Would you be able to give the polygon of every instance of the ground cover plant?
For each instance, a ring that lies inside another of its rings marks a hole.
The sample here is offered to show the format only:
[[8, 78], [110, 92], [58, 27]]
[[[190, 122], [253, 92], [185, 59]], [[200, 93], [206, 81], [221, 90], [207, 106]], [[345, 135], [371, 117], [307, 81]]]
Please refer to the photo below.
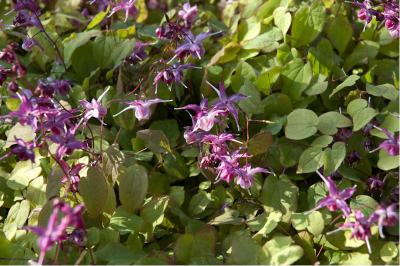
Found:
[[398, 264], [399, 232], [398, 220], [399, 200], [399, 4], [392, 0], [220, 0], [189, 1], [167, 0], [13, 0], [0, 0], [0, 264], [364, 264]]

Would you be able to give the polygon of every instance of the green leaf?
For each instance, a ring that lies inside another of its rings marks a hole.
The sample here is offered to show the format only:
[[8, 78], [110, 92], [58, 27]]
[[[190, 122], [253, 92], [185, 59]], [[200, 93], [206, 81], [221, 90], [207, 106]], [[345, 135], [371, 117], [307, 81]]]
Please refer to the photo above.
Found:
[[293, 109], [292, 103], [289, 97], [286, 95], [282, 93], [274, 93], [266, 97], [262, 102], [262, 104], [264, 108], [264, 114], [269, 118], [273, 117], [274, 115], [283, 116], [289, 114]]
[[289, 96], [293, 100], [298, 100], [303, 92], [304, 92], [309, 85], [312, 79], [312, 71], [310, 63], [304, 64], [302, 59], [296, 58], [287, 64], [286, 64], [281, 74], [281, 76], [283, 83], [282, 92]]
[[74, 32], [64, 43], [64, 60], [67, 66], [68, 65], [72, 62], [71, 61], [72, 56], [76, 49], [84, 45], [92, 38], [100, 35], [102, 31], [96, 30], [90, 30], [92, 31], [88, 31], [76, 34]]
[[260, 93], [258, 91], [253, 84], [251, 84], [247, 79], [238, 92], [248, 97], [239, 102], [239, 107], [245, 112], [250, 115], [253, 114], [259, 114], [263, 113], [263, 109], [259, 107], [262, 106]]
[[317, 128], [319, 121], [318, 117], [313, 111], [306, 109], [296, 109], [288, 115], [287, 119], [287, 123], [285, 129], [285, 134], [287, 138], [295, 140], [299, 140], [307, 138], [313, 135], [317, 132]]
[[376, 85], [367, 84], [366, 87], [367, 92], [371, 95], [379, 97], [383, 97], [385, 98], [393, 101], [397, 99], [398, 97], [399, 91], [391, 84], [387, 84], [389, 83], [374, 86]]
[[128, 265], [133, 263], [138, 259], [135, 253], [123, 245], [119, 243], [107, 243], [106, 245], [95, 252], [95, 257], [97, 261], [101, 261], [108, 262], [108, 264], [113, 265]]
[[199, 264], [214, 264], [216, 260], [215, 259], [215, 252], [217, 236], [216, 230], [212, 226], [206, 225], [199, 230], [194, 234], [185, 234], [179, 237], [175, 244], [174, 250], [174, 254], [177, 264], [198, 264], [198, 262], [205, 262]]
[[311, 96], [321, 94], [326, 91], [326, 90], [328, 87], [328, 81], [326, 81], [326, 77], [323, 75], [319, 75], [315, 77], [314, 77], [311, 84], [310, 85], [306, 90], [305, 93], [309, 96]]
[[132, 212], [136, 210], [141, 207], [143, 201], [146, 195], [148, 187], [148, 178], [146, 169], [142, 166], [137, 164], [129, 167], [124, 170], [118, 178], [119, 182], [119, 197], [123, 207], [128, 211]]
[[7, 239], [11, 241], [14, 237], [18, 229], [20, 229], [25, 223], [28, 218], [29, 213], [30, 209], [30, 205], [29, 201], [25, 200], [24, 200], [20, 202], [17, 202], [12, 206], [8, 212], [7, 217], [4, 222], [4, 225], [3, 230]]
[[372, 264], [369, 254], [356, 252], [351, 252], [353, 253], [344, 253], [340, 254], [340, 258], [339, 263], [341, 265], [370, 265]]
[[333, 136], [323, 135], [315, 139], [311, 144], [311, 146], [315, 147], [324, 148], [328, 146], [333, 140]]
[[109, 227], [110, 228], [117, 231], [122, 235], [126, 234], [131, 233], [139, 232], [141, 228], [143, 223], [143, 219], [140, 217], [134, 214], [132, 214], [127, 211], [123, 208], [118, 208], [112, 216], [110, 220]]
[[264, 213], [254, 218], [249, 220], [247, 223], [251, 231], [258, 231], [254, 234], [253, 238], [255, 239], [265, 237], [273, 231], [278, 225], [282, 218], [282, 213], [279, 211], [272, 211], [274, 212]]
[[281, 71], [281, 67], [280, 66], [276, 66], [269, 69], [263, 72], [258, 76], [256, 81], [255, 84], [257, 86], [258, 90], [262, 92], [266, 95], [270, 94], [271, 89], [273, 85], [277, 80]]
[[244, 223], [244, 219], [240, 217], [238, 217], [240, 213], [237, 211], [229, 208], [225, 208], [223, 213], [220, 215], [212, 219], [208, 224], [215, 225], [224, 225], [228, 224], [233, 225], [239, 225]]
[[377, 164], [378, 168], [382, 170], [387, 171], [397, 168], [400, 166], [400, 157], [399, 155], [395, 156], [392, 156], [388, 154], [385, 150], [380, 150], [379, 153], [379, 159]]
[[270, 29], [253, 39], [245, 41], [241, 43], [243, 49], [247, 50], [251, 49], [262, 50], [265, 52], [271, 52], [275, 50], [279, 45], [278, 41], [282, 40], [283, 37], [282, 32], [279, 28], [274, 27], [270, 28]]
[[295, 212], [297, 208], [298, 191], [298, 187], [289, 180], [289, 178], [283, 175], [279, 179], [275, 176], [269, 175], [265, 181], [262, 192], [262, 201], [264, 208], [267, 212], [278, 211], [282, 213], [282, 219], [284, 222], [288, 222], [293, 212]]
[[319, 1], [315, 1], [311, 6], [302, 6], [295, 14], [293, 21], [291, 32], [291, 37], [292, 43], [294, 47], [298, 47], [306, 45], [312, 42], [318, 35], [322, 30], [324, 26], [325, 22], [325, 9], [323, 5]]
[[151, 198], [143, 207], [140, 212], [140, 215], [144, 220], [150, 227], [148, 229], [150, 233], [154, 231], [155, 227], [163, 222], [164, 218], [164, 213], [168, 205], [169, 199], [168, 195], [164, 197], [158, 198]]
[[345, 58], [345, 61], [343, 67], [346, 72], [348, 71], [355, 66], [361, 64], [363, 64], [375, 58], [378, 53], [379, 45], [378, 43], [370, 41], [361, 41], [355, 48], [351, 54]]
[[141, 130], [136, 133], [136, 136], [144, 141], [147, 148], [156, 153], [162, 153], [170, 150], [170, 147], [168, 139], [162, 131], [158, 130], [144, 129], [146, 130]]
[[285, 35], [289, 29], [290, 27], [292, 18], [290, 13], [286, 12], [286, 8], [282, 7], [278, 7], [280, 8], [275, 9], [273, 13], [274, 18], [274, 22], [277, 27], [281, 30], [283, 35]]
[[307, 230], [315, 236], [317, 236], [321, 234], [322, 233], [325, 226], [323, 216], [320, 211], [314, 211], [308, 214], [300, 213], [294, 213], [291, 218], [292, 225], [295, 229], [299, 231], [307, 229]]
[[26, 197], [30, 202], [33, 206], [37, 207], [37, 206], [41, 207], [45, 204], [47, 200], [46, 195], [46, 185], [43, 176], [39, 176], [30, 182], [28, 186], [27, 191]]
[[324, 173], [325, 175], [329, 175], [331, 174], [338, 169], [344, 160], [346, 156], [346, 147], [345, 143], [341, 142], [337, 142], [333, 144], [332, 149], [328, 148], [324, 151], [324, 157], [323, 155], [324, 165]]
[[328, 37], [333, 46], [339, 51], [339, 54], [343, 54], [345, 52], [347, 47], [350, 42], [353, 35], [353, 27], [345, 16], [340, 15], [335, 17], [328, 27], [327, 34]]
[[118, 145], [114, 144], [108, 147], [107, 150], [104, 151], [103, 156], [103, 169], [105, 173], [108, 177], [111, 177], [112, 183], [113, 184], [114, 184], [118, 177], [121, 171], [123, 164], [125, 161], [125, 157], [124, 153], [119, 150]]
[[186, 178], [189, 177], [190, 172], [183, 157], [178, 153], [174, 152], [175, 153], [169, 153], [165, 155], [163, 164], [163, 168], [166, 173], [170, 176], [181, 180]]
[[355, 210], [359, 210], [367, 217], [368, 217], [374, 212], [377, 207], [378, 209], [378, 204], [374, 199], [369, 196], [365, 195], [357, 195], [355, 198], [351, 199], [350, 204], [351, 209]]
[[110, 6], [108, 6], [106, 10], [98, 13], [91, 21], [88, 25], [86, 29], [89, 30], [95, 27], [102, 22], [107, 15], [110, 9]]
[[6, 143], [3, 148], [8, 148], [15, 144], [15, 138], [17, 138], [22, 139], [22, 140], [27, 142], [32, 141], [35, 137], [35, 133], [31, 126], [27, 125], [21, 125], [20, 123], [16, 123], [7, 133], [7, 138]]
[[368, 107], [368, 103], [366, 100], [362, 99], [356, 99], [349, 103], [347, 107], [347, 111], [353, 119], [353, 130], [356, 131], [360, 130], [362, 128], [368, 123], [377, 115], [377, 111], [375, 109]]
[[243, 232], [236, 232], [232, 238], [232, 248], [231, 253], [227, 260], [227, 264], [236, 264], [241, 265], [248, 264], [253, 265], [258, 264], [258, 255], [261, 251], [261, 247], [256, 241], [252, 239]]
[[178, 138], [179, 140], [180, 134], [181, 136], [177, 121], [173, 119], [169, 119], [167, 120], [158, 120], [152, 123], [149, 128], [153, 130], [159, 130], [163, 132], [168, 139], [172, 147], [176, 146]]
[[208, 193], [204, 191], [200, 191], [192, 197], [189, 203], [189, 211], [191, 214], [195, 216], [201, 214], [206, 208], [211, 201], [211, 195]]
[[329, 96], [330, 97], [331, 97], [343, 89], [347, 87], [350, 87], [356, 84], [356, 81], [360, 79], [361, 78], [357, 75], [352, 75], [348, 77], [345, 80], [335, 88]]
[[333, 111], [320, 115], [318, 125], [318, 130], [327, 135], [333, 135], [337, 133], [337, 128], [341, 128], [348, 127], [352, 126], [352, 123], [350, 119], [349, 119], [345, 116], [337, 112]]
[[82, 197], [87, 211], [91, 217], [97, 217], [102, 214], [103, 211], [107, 202], [108, 188], [107, 182], [103, 172], [100, 168], [96, 166], [97, 167], [90, 167], [87, 172], [87, 177], [81, 177], [79, 184], [79, 191]]
[[259, 132], [250, 139], [248, 145], [248, 149], [249, 153], [255, 156], [258, 155], [265, 153], [272, 144], [273, 143], [273, 139], [271, 134], [267, 132]]
[[37, 163], [33, 163], [29, 160], [25, 160], [27, 161], [19, 161], [14, 167], [6, 183], [9, 188], [16, 190], [21, 190], [27, 187], [30, 181], [36, 178], [41, 174], [42, 170], [39, 164]]
[[392, 242], [388, 242], [384, 244], [380, 250], [380, 257], [384, 262], [388, 263], [398, 256], [398, 249], [396, 245]]
[[296, 245], [292, 245], [293, 241], [290, 236], [275, 236], [274, 238], [266, 242], [263, 249], [265, 256], [264, 260], [260, 261], [260, 264], [273, 265], [289, 265], [295, 262], [300, 259], [303, 255], [303, 250], [300, 246]]
[[321, 147], [311, 147], [304, 150], [304, 151], [301, 155], [299, 160], [298, 167], [296, 173], [309, 173], [314, 172], [322, 166], [323, 160], [322, 162], [323, 156], [323, 152]]

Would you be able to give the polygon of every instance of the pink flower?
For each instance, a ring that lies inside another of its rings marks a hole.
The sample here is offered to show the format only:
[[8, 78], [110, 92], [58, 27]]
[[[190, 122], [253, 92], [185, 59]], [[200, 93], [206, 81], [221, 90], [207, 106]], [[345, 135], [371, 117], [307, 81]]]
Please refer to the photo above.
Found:
[[129, 106], [113, 116], [115, 117], [126, 111], [130, 109], [135, 109], [135, 116], [139, 121], [143, 120], [147, 120], [150, 119], [151, 113], [151, 109], [150, 111], [151, 106], [158, 103], [171, 102], [172, 100], [153, 99], [149, 100], [144, 100], [146, 101], [139, 100], [129, 101], [125, 103]]
[[109, 15], [109, 17], [113, 15], [115, 13], [122, 10], [125, 12], [125, 18], [124, 22], [126, 22], [127, 21], [129, 16], [133, 16], [136, 15], [138, 10], [137, 9], [135, 5], [136, 0], [121, 0], [117, 5], [113, 7]]

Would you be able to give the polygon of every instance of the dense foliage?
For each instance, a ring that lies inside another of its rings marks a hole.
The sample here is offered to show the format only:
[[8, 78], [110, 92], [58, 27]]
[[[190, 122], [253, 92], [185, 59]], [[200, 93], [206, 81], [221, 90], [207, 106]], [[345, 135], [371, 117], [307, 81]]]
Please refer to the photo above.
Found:
[[0, 0], [0, 263], [11, 264], [332, 264], [398, 264], [399, 154], [399, 6], [397, 1], [291, 0], [210, 0], [198, 1], [158, 0], [41, 0]]

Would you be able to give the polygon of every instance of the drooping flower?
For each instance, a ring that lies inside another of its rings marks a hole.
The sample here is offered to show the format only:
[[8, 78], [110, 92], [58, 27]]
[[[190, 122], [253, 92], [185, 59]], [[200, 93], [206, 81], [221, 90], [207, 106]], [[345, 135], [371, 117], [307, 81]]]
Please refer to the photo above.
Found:
[[55, 93], [61, 95], [67, 95], [71, 89], [71, 85], [69, 81], [65, 80], [57, 80], [53, 78], [49, 77], [48, 78], [40, 80], [38, 85], [36, 89], [36, 92], [41, 94], [41, 96], [48, 97], [53, 97]]
[[227, 151], [228, 148], [226, 144], [227, 141], [235, 141], [235, 140], [233, 135], [229, 133], [222, 133], [218, 135], [209, 134], [205, 135], [204, 135], [200, 141], [202, 143], [209, 144], [211, 147], [211, 151], [216, 154], [222, 154], [220, 155], [226, 154], [228, 150]]
[[186, 27], [190, 28], [195, 20], [196, 20], [198, 13], [197, 6], [195, 5], [193, 6], [192, 7], [188, 1], [187, 3], [183, 4], [182, 9], [178, 12], [178, 16], [183, 19], [184, 22]]
[[239, 131], [240, 129], [238, 118], [238, 110], [236, 106], [237, 102], [238, 102], [243, 99], [247, 97], [246, 96], [239, 94], [235, 94], [231, 96], [227, 96], [224, 84], [221, 82], [219, 85], [219, 90], [216, 89], [211, 83], [207, 82], [217, 93], [219, 98], [217, 102], [215, 104], [213, 108], [218, 109], [225, 110], [231, 114], [235, 121], [238, 129]]
[[366, 243], [369, 253], [371, 253], [371, 247], [369, 242], [369, 238], [371, 235], [371, 221], [366, 217], [364, 215], [361, 211], [357, 210], [356, 210], [354, 214], [354, 217], [348, 217], [348, 221], [346, 221], [342, 226], [341, 224], [340, 228], [329, 233], [329, 234], [338, 231], [350, 229], [351, 231], [351, 238], [353, 238], [364, 241]]
[[33, 47], [37, 45], [37, 42], [32, 38], [27, 37], [25, 38], [24, 39], [22, 45], [22, 49], [24, 49], [26, 51], [31, 51]]
[[126, 59], [129, 63], [133, 64], [139, 61], [140, 61], [144, 60], [147, 56], [147, 55], [145, 48], [151, 44], [138, 41], [135, 44], [135, 46], [130, 56]]
[[397, 0], [388, 0], [384, 5], [384, 10], [383, 15], [385, 22], [385, 26], [388, 30], [390, 34], [393, 38], [398, 38], [400, 34], [399, 12], [399, 4]]
[[107, 113], [107, 110], [101, 103], [102, 98], [107, 94], [111, 87], [108, 87], [99, 97], [96, 101], [96, 99], [92, 99], [90, 103], [86, 100], [81, 100], [80, 103], [83, 106], [84, 110], [84, 114], [82, 122], [88, 123], [86, 122], [88, 122], [90, 118], [94, 118], [98, 120], [102, 123], [104, 124], [103, 120]]
[[367, 181], [368, 187], [370, 191], [377, 191], [381, 190], [384, 186], [384, 181], [379, 178], [379, 176], [370, 176]]
[[244, 189], [246, 189], [250, 188], [253, 183], [254, 175], [258, 173], [269, 173], [267, 170], [260, 167], [252, 168], [250, 164], [246, 164], [245, 166], [236, 170], [237, 181], [236, 181], [238, 185]]
[[317, 173], [321, 178], [324, 182], [328, 189], [329, 195], [323, 199], [319, 201], [317, 206], [312, 210], [317, 210], [326, 207], [331, 211], [335, 211], [339, 209], [343, 212], [346, 217], [351, 214], [351, 210], [346, 201], [353, 195], [356, 190], [356, 186], [339, 191], [335, 183], [330, 176], [324, 177], [318, 170]]
[[137, 14], [138, 11], [135, 5], [136, 0], [121, 0], [120, 2], [113, 7], [109, 15], [109, 17], [113, 15], [115, 13], [120, 11], [124, 11], [125, 13], [125, 18], [124, 22], [126, 22], [128, 20], [129, 16], [133, 16]]
[[393, 226], [397, 223], [399, 218], [398, 213], [398, 204], [391, 204], [388, 206], [381, 206], [375, 210], [373, 214], [371, 215], [370, 220], [371, 223], [377, 223], [379, 231], [380, 237], [385, 238], [384, 234], [383, 233], [383, 227], [386, 226]]
[[382, 128], [383, 132], [387, 135], [388, 139], [382, 142], [379, 146], [380, 148], [385, 150], [388, 154], [392, 156], [396, 156], [399, 155], [400, 140], [400, 136], [399, 135], [396, 139], [395, 136], [393, 134], [386, 129], [384, 128]]
[[188, 32], [185, 37], [185, 39], [184, 43], [177, 47], [175, 51], [176, 56], [181, 59], [184, 59], [186, 56], [191, 55], [198, 58], [199, 60], [203, 56], [205, 52], [203, 46], [203, 41], [207, 38], [214, 34], [206, 33], [201, 33], [196, 36], [196, 37], [190, 32]]
[[135, 116], [139, 121], [143, 120], [147, 120], [150, 119], [151, 113], [151, 109], [150, 109], [152, 105], [159, 103], [171, 102], [172, 100], [152, 99], [148, 100], [140, 100], [128, 101], [124, 104], [130, 105], [118, 113], [113, 116], [115, 117], [128, 110], [133, 109], [135, 110]]
[[35, 159], [35, 154], [33, 148], [34, 150], [35, 145], [32, 141], [30, 142], [25, 142], [24, 140], [15, 137], [15, 144], [11, 146], [10, 153], [11, 154], [15, 155], [19, 160], [23, 160], [23, 161], [27, 160], [31, 160], [33, 163]]
[[[40, 253], [38, 262], [39, 266], [43, 264], [46, 252], [50, 250], [56, 243], [60, 243], [68, 238], [67, 227], [72, 227], [84, 230], [84, 226], [83, 222], [82, 215], [84, 209], [84, 205], [79, 205], [73, 208], [66, 203], [58, 199], [55, 199], [53, 205], [53, 211], [49, 218], [46, 228], [35, 226], [36, 227], [31, 226], [25, 227], [27, 229], [38, 235], [38, 244], [40, 249]], [[58, 215], [63, 213], [63, 217], [59, 220]]]
[[73, 151], [78, 149], [82, 149], [86, 147], [85, 143], [76, 139], [75, 135], [77, 128], [78, 127], [74, 127], [69, 129], [63, 134], [55, 135], [54, 134], [49, 136], [49, 139], [54, 142], [58, 144], [58, 147], [56, 151], [56, 157], [59, 161], [60, 160], [66, 155], [70, 155]]
[[183, 78], [183, 71], [187, 69], [194, 68], [194, 64], [180, 64], [176, 63], [170, 67], [166, 68], [158, 73], [155, 77], [154, 80], [153, 84], [157, 86], [160, 81], [164, 82], [165, 84], [170, 85], [175, 82], [176, 83], [182, 84], [186, 89], [188, 87], [182, 82]]
[[64, 174], [65, 173], [61, 180], [62, 183], [66, 183], [69, 182], [69, 190], [73, 192], [78, 192], [78, 187], [80, 179], [80, 175], [79, 173], [85, 166], [85, 165], [81, 163], [75, 164], [72, 168], [63, 160], [58, 161], [63, 169]]

